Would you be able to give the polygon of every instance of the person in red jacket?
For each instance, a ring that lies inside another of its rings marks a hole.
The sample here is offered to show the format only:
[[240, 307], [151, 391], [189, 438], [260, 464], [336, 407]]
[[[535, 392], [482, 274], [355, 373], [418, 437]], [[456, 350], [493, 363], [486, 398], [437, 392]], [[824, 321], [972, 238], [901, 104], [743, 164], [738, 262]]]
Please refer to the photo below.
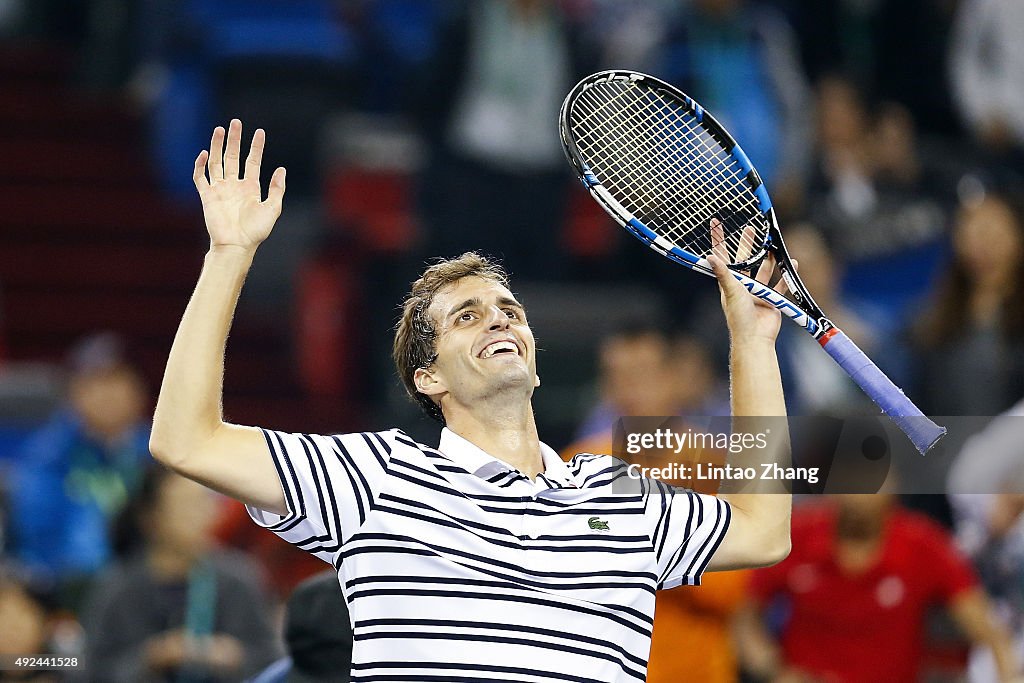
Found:
[[[748, 666], [757, 673], [773, 680], [808, 682], [863, 683], [918, 680], [925, 649], [925, 619], [930, 606], [944, 604], [969, 639], [993, 648], [1002, 681], [1015, 680], [1019, 667], [1009, 647], [1008, 634], [997, 620], [968, 560], [957, 551], [949, 534], [926, 517], [901, 508], [891, 494], [837, 496], [831, 503], [794, 509], [792, 530], [793, 550], [788, 559], [776, 566], [752, 572], [751, 597], [740, 619], [740, 642]], [[787, 614], [777, 643], [771, 638], [758, 612], [779, 596], [785, 599]]]

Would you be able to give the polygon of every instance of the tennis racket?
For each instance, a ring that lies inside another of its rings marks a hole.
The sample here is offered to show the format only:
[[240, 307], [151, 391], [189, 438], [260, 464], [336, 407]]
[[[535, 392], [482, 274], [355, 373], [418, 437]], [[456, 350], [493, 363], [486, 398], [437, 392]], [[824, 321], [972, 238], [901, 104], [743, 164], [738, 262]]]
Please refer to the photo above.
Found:
[[[593, 198], [624, 228], [666, 258], [705, 275], [714, 276], [707, 258], [711, 253], [721, 257], [752, 295], [771, 305], [813, 336], [822, 347], [906, 434], [922, 454], [932, 447], [947, 431], [926, 417], [880, 369], [821, 311], [798, 276], [787, 253], [767, 189], [745, 153], [714, 117], [687, 95], [657, 78], [631, 71], [615, 70], [590, 75], [575, 86], [567, 96], [560, 111], [560, 133], [564, 151]], [[791, 293], [786, 297], [752, 276], [769, 253], [774, 254], [777, 270]]]

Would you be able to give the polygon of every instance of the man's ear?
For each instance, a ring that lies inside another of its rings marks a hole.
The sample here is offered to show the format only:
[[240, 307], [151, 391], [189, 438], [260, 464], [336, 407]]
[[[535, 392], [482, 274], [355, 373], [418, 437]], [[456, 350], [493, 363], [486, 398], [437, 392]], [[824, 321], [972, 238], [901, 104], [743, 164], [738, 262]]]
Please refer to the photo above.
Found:
[[423, 394], [429, 396], [437, 396], [443, 393], [447, 392], [447, 386], [442, 379], [430, 370], [422, 368], [417, 368], [414, 372], [414, 383], [418, 391]]

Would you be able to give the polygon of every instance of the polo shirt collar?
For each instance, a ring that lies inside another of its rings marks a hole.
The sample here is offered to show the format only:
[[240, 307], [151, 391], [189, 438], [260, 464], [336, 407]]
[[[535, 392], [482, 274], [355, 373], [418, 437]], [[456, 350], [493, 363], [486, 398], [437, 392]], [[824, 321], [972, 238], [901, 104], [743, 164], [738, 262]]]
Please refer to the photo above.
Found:
[[[511, 465], [487, 453], [463, 437], [445, 427], [442, 431], [438, 450], [457, 465], [478, 477], [486, 479], [498, 473], [515, 470]], [[543, 477], [552, 487], [564, 487], [575, 488], [579, 487], [565, 463], [554, 450], [544, 443], [540, 442], [541, 455], [545, 469], [537, 478]]]

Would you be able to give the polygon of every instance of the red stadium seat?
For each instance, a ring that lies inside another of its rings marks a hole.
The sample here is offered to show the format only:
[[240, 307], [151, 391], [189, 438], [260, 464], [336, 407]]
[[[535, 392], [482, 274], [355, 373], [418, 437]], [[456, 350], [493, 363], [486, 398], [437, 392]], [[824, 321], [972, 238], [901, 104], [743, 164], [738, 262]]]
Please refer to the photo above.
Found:
[[568, 206], [567, 218], [563, 234], [563, 242], [568, 252], [577, 257], [585, 259], [594, 259], [609, 256], [614, 249], [616, 241], [619, 236], [619, 231], [608, 216], [583, 188], [574, 183], [567, 195]]
[[329, 218], [340, 228], [350, 233], [361, 248], [369, 252], [386, 253], [407, 252], [414, 243], [418, 234], [418, 227], [413, 208], [412, 178], [409, 174], [391, 169], [379, 170], [349, 166], [338, 169], [328, 177], [326, 192]]
[[304, 266], [298, 277], [297, 298], [296, 343], [300, 382], [304, 390], [311, 396], [341, 398], [360, 369], [359, 331], [357, 305], [360, 295], [357, 284], [357, 274], [344, 264], [323, 259], [312, 261]]

